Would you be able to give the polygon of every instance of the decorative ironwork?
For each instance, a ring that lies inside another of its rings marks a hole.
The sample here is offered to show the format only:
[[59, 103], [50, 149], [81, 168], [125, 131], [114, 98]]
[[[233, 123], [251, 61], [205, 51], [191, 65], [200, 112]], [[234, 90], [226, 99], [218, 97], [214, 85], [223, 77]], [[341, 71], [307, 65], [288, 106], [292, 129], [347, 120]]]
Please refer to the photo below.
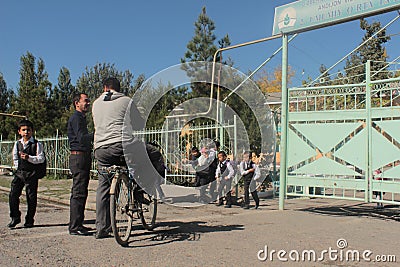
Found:
[[[193, 146], [199, 147], [203, 139], [216, 139], [216, 127], [215, 123], [206, 123], [192, 126], [187, 125], [181, 128], [165, 129], [147, 129], [141, 132], [135, 132], [144, 142], [156, 142], [161, 146], [164, 152], [168, 169], [167, 180], [179, 184], [190, 184], [195, 176], [192, 170], [183, 166], [184, 159], [189, 157], [190, 151]], [[69, 174], [69, 157], [70, 153], [69, 148], [68, 138], [61, 136], [46, 138], [37, 138], [43, 144], [48, 163], [48, 175], [53, 175], [56, 177]], [[0, 165], [13, 166], [12, 157], [12, 150], [15, 141], [0, 141], [1, 160]], [[235, 150], [234, 145], [234, 135], [225, 134], [224, 142], [222, 143], [220, 148], [226, 151], [228, 155], [232, 158]], [[226, 132], [235, 127], [234, 123], [228, 122], [221, 126]], [[92, 171], [93, 176], [97, 176], [96, 163], [94, 157], [92, 160]]]
[[[289, 98], [287, 164], [288, 171], [287, 184], [288, 195], [305, 196], [319, 196], [329, 198], [337, 198], [376, 202], [393, 203], [398, 204], [400, 200], [400, 135], [398, 130], [400, 126], [400, 77], [381, 80], [374, 80], [368, 83], [300, 88], [290, 88], [288, 94]], [[377, 192], [384, 198], [378, 199], [373, 198]], [[370, 73], [364, 75], [371, 80]]]

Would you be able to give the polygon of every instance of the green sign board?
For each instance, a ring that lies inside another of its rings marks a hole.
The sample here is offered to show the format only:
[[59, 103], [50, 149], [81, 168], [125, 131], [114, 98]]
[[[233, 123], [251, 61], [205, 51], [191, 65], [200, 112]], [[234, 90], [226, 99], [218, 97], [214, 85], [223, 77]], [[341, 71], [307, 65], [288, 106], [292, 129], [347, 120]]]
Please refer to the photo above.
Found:
[[400, 0], [300, 0], [281, 6], [275, 8], [274, 22], [272, 35], [283, 33], [290, 33], [301, 32], [344, 22], [360, 18], [400, 9]]

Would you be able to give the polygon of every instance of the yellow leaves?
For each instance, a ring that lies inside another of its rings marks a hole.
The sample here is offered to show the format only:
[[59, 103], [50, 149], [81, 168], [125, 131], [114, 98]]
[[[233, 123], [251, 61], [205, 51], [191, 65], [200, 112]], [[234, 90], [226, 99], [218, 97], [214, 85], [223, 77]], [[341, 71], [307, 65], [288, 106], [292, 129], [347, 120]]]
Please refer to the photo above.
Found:
[[[277, 92], [281, 92], [282, 78], [282, 68], [279, 66], [275, 67], [275, 68], [272, 73], [267, 71], [264, 69], [258, 77], [256, 81], [256, 82], [262, 91], [262, 92], [266, 93]], [[291, 78], [294, 77], [295, 73], [291, 68], [289, 65], [287, 74], [288, 78], [288, 85], [291, 81]]]

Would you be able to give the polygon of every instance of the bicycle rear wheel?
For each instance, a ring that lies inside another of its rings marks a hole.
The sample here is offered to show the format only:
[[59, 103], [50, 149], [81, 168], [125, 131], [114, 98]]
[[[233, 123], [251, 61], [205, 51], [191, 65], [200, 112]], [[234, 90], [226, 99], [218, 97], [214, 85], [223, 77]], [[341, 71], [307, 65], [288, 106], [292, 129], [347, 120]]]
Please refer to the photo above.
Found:
[[150, 195], [144, 192], [143, 193], [143, 197], [140, 201], [140, 205], [141, 207], [140, 212], [140, 216], [142, 223], [143, 227], [148, 230], [153, 230], [155, 226], [156, 222], [157, 208], [157, 200]]
[[110, 203], [111, 223], [114, 236], [118, 244], [125, 247], [128, 243], [132, 226], [132, 215], [130, 209], [131, 204], [132, 206], [133, 200], [130, 195], [131, 189], [128, 176], [125, 174], [120, 174], [112, 184], [110, 192]]

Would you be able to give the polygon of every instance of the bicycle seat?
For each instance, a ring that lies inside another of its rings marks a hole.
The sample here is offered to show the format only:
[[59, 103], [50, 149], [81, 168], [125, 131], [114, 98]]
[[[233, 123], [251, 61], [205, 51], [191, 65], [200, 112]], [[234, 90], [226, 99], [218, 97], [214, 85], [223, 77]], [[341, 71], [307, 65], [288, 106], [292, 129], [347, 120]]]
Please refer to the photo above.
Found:
[[117, 173], [115, 172], [124, 173], [122, 172], [128, 173], [128, 168], [126, 166], [122, 166], [112, 165], [113, 166], [105, 167], [104, 167], [100, 169], [109, 173]]

